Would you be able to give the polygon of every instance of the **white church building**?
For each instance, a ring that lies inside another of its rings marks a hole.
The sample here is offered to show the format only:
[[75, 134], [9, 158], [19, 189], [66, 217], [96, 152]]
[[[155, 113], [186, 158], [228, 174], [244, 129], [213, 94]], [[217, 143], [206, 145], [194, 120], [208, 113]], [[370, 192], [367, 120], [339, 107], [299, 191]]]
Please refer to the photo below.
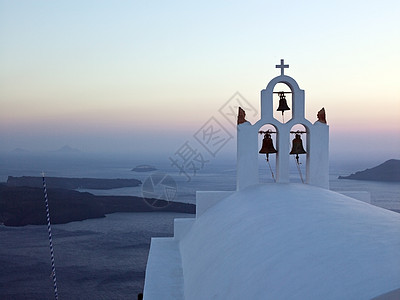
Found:
[[[312, 123], [305, 118], [305, 94], [294, 79], [284, 74], [286, 66], [283, 60], [276, 67], [281, 69], [281, 74], [270, 81], [265, 89], [261, 91], [261, 118], [254, 125], [246, 121], [244, 111], [239, 112], [237, 130], [237, 191], [204, 191], [196, 193], [196, 218], [174, 219], [174, 236], [169, 238], [152, 238], [147, 265], [144, 292], [144, 300], [197, 300], [250, 299], [254, 300], [277, 299], [400, 299], [400, 214], [386, 210], [329, 190], [329, 127], [326, 123], [324, 109], [318, 113], [318, 121]], [[275, 156], [274, 183], [260, 183], [258, 160], [259, 152]], [[301, 154], [305, 162], [305, 177], [301, 184], [289, 181], [289, 160], [292, 154]], [[286, 123], [274, 117], [274, 97], [276, 93], [284, 100], [286, 95], [291, 95], [291, 109], [283, 103], [281, 111], [291, 110], [291, 117]], [[267, 151], [259, 151], [260, 146], [258, 138], [261, 128], [267, 124], [272, 130], [262, 131]], [[303, 137], [306, 148], [297, 152], [295, 145]], [[273, 92], [277, 84], [284, 84], [289, 91]], [[293, 131], [294, 125], [301, 125], [304, 131]], [[276, 149], [272, 146], [270, 135], [275, 137]], [[294, 134], [297, 140], [291, 141]]]

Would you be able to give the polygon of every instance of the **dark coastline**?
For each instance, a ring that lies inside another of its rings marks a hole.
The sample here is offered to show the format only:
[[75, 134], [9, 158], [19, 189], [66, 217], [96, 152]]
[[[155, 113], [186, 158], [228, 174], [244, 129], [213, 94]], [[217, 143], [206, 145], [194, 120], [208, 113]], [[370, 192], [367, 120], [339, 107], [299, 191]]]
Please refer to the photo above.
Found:
[[400, 182], [400, 160], [391, 159], [375, 167], [354, 173], [350, 175], [346, 176], [339, 176], [338, 179], [362, 180], [371, 181], [394, 182]]
[[[102, 190], [118, 188], [127, 187], [135, 187], [140, 185], [143, 183], [139, 180], [135, 179], [111, 179], [89, 178], [78, 178], [56, 177], [46, 177], [46, 181], [47, 185], [53, 188], [70, 189], [102, 189]], [[24, 176], [18, 177], [8, 176], [7, 182], [7, 186], [20, 187], [42, 187], [42, 177]]]
[[[168, 212], [195, 213], [195, 205], [176, 202], [167, 202], [163, 200], [151, 200], [133, 196], [98, 196], [85, 192], [81, 192], [65, 189], [47, 189], [52, 224], [64, 224], [69, 222], [95, 218], [101, 218], [108, 214], [118, 212]], [[0, 222], [7, 226], [43, 225], [47, 224], [43, 188], [35, 187], [25, 187], [8, 186], [5, 184], [0, 184]], [[147, 203], [156, 202], [158, 207], [152, 206]]]

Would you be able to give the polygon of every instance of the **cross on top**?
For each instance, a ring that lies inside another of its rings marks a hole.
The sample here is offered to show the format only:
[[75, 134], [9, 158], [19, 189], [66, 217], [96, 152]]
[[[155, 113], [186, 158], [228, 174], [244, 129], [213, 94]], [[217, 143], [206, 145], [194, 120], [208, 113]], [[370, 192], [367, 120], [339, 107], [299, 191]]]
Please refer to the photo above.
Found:
[[284, 75], [284, 70], [285, 68], [289, 68], [289, 65], [285, 65], [284, 63], [284, 59], [281, 59], [281, 63], [280, 65], [276, 65], [276, 68], [280, 68], [281, 70], [281, 75]]

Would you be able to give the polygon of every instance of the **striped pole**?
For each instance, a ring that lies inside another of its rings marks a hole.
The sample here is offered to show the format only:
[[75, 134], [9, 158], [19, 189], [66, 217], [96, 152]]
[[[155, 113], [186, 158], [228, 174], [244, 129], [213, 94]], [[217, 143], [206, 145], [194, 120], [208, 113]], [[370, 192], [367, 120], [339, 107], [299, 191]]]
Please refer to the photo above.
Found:
[[49, 238], [49, 242], [51, 257], [52, 276], [53, 280], [54, 288], [55, 299], [58, 300], [58, 293], [57, 286], [56, 273], [54, 255], [53, 247], [52, 242], [51, 228], [50, 217], [48, 202], [47, 192], [45, 178], [44, 172], [42, 172], [43, 185], [45, 202], [46, 208], [47, 220], [48, 234]]

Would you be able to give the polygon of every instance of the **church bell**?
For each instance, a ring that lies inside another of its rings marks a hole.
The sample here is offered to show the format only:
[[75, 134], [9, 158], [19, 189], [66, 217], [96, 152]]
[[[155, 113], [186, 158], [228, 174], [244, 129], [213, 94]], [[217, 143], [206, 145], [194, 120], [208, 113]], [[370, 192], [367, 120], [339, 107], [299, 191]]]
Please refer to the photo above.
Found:
[[284, 92], [279, 92], [278, 94], [280, 98], [279, 101], [279, 108], [278, 106], [277, 111], [281, 111], [283, 116], [284, 111], [289, 110], [290, 110], [290, 109], [287, 104], [286, 98]]
[[308, 153], [304, 150], [300, 134], [298, 133], [296, 133], [295, 137], [292, 142], [292, 148], [290, 154], [296, 154], [296, 159], [298, 163], [299, 154], [304, 154]]
[[269, 157], [269, 154], [272, 153], [277, 153], [277, 151], [274, 147], [273, 145], [273, 141], [270, 134], [269, 133], [265, 133], [263, 140], [262, 146], [259, 152], [261, 154], [266, 154], [267, 158], [268, 161]]

